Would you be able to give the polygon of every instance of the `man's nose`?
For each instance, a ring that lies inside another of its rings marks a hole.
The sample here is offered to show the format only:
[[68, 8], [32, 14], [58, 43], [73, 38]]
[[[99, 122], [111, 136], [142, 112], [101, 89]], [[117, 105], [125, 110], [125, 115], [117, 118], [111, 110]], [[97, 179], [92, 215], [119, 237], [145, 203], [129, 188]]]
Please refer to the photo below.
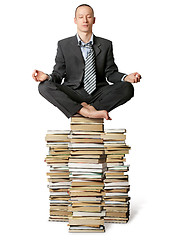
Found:
[[87, 17], [85, 15], [83, 18], [84, 23], [85, 22], [87, 22]]

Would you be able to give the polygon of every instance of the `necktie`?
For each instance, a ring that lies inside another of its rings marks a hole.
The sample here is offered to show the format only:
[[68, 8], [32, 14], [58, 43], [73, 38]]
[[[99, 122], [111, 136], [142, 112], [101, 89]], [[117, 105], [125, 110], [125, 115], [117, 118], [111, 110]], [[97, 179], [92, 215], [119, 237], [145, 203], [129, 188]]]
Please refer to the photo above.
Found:
[[92, 44], [87, 44], [86, 47], [88, 47], [90, 50], [85, 61], [85, 65], [84, 82], [84, 88], [88, 94], [91, 94], [96, 88], [96, 77], [95, 60], [95, 55], [94, 51], [92, 47]]

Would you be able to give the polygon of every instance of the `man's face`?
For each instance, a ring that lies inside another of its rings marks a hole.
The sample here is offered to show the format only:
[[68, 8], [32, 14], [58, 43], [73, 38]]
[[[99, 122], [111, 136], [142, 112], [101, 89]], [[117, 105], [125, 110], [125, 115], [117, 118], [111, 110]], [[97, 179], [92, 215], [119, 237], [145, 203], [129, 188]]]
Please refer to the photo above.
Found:
[[85, 32], [87, 33], [92, 32], [92, 27], [95, 22], [95, 16], [94, 18], [92, 10], [91, 8], [86, 6], [82, 6], [77, 9], [76, 15], [74, 19], [75, 24], [77, 24], [77, 30], [81, 32]]

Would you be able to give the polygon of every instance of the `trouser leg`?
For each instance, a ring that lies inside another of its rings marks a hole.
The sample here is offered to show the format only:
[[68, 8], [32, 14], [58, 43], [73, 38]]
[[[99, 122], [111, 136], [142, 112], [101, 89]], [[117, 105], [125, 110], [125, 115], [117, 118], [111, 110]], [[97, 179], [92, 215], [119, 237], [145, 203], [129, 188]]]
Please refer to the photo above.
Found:
[[134, 95], [134, 89], [132, 84], [128, 82], [118, 82], [112, 85], [106, 86], [105, 86], [98, 90], [94, 96], [91, 100], [90, 104], [94, 106], [97, 110], [106, 110], [109, 112], [119, 106], [125, 103], [131, 99]]
[[78, 112], [82, 107], [81, 102], [82, 102], [80, 98], [75, 92], [76, 91], [71, 90], [69, 87], [53, 83], [54, 82], [48, 81], [47, 80], [45, 81], [40, 83], [38, 87], [40, 94], [46, 99], [60, 110], [65, 114], [67, 118], [69, 118]]

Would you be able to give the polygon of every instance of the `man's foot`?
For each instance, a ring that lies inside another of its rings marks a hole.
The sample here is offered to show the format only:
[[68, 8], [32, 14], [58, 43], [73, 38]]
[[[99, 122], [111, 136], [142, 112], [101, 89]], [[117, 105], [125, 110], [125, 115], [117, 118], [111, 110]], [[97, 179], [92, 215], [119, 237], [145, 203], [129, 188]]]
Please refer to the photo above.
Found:
[[84, 107], [87, 107], [89, 105], [85, 102], [83, 102], [80, 104]]
[[89, 105], [85, 103], [81, 103], [81, 105], [84, 107], [79, 110], [81, 111], [78, 111], [78, 113], [85, 117], [92, 118], [105, 118], [107, 120], [112, 120], [109, 116], [108, 112], [105, 110], [96, 110], [93, 106], [89, 106]]
[[97, 111], [92, 105], [85, 103], [87, 102], [82, 102], [81, 104], [82, 106], [87, 108], [88, 109], [92, 111]]
[[96, 111], [92, 110], [90, 113], [90, 118], [105, 118], [107, 120], [112, 120], [109, 116], [108, 112], [105, 110], [94, 110]]

